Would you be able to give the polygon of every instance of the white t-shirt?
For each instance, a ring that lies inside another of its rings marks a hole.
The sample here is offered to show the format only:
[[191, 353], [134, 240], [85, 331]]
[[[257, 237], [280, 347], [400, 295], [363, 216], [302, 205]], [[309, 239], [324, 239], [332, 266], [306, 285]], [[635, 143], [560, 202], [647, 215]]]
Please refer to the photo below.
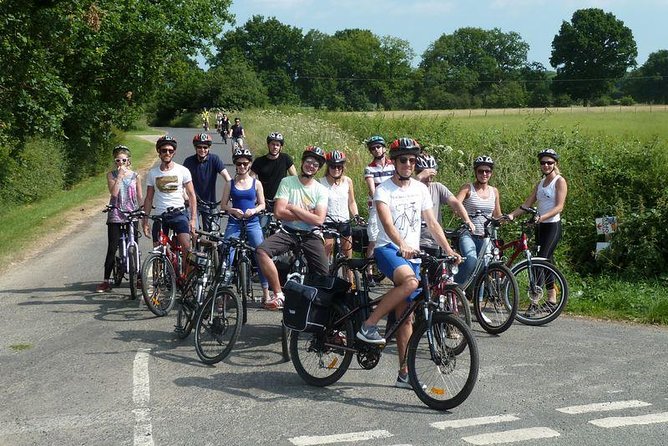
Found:
[[[374, 202], [382, 202], [388, 205], [394, 226], [400, 234], [402, 239], [412, 248], [419, 249], [420, 242], [422, 211], [433, 208], [433, 204], [428, 187], [412, 177], [407, 187], [399, 187], [391, 179], [382, 183], [375, 189]], [[387, 234], [379, 218], [379, 234], [376, 242], [379, 247], [390, 243], [394, 244]]]
[[149, 170], [146, 181], [147, 185], [154, 187], [154, 194], [153, 205], [157, 214], [162, 214], [170, 207], [178, 208], [185, 206], [184, 193], [184, 185], [192, 181], [192, 177], [190, 171], [180, 164], [174, 163], [173, 167], [167, 171], [160, 170], [160, 166], [156, 166]]
[[327, 177], [322, 177], [319, 182], [329, 190], [329, 197], [327, 207], [327, 215], [333, 222], [347, 222], [350, 218], [350, 214], [348, 202], [350, 185], [348, 181], [347, 177], [342, 177], [339, 184], [330, 184]]

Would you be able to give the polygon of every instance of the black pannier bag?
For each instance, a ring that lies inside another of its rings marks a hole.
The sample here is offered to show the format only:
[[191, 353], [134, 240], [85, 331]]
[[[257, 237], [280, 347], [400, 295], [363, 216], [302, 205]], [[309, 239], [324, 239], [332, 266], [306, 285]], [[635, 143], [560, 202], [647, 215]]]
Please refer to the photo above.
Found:
[[330, 310], [334, 299], [344, 299], [347, 291], [351, 286], [349, 282], [336, 277], [311, 275], [306, 277], [304, 285], [292, 280], [286, 282], [283, 288], [285, 298], [283, 312], [283, 324], [288, 328], [296, 331], [315, 332], [322, 331], [330, 315]]
[[365, 254], [369, 243], [369, 240], [366, 226], [352, 226], [352, 248], [354, 252], [362, 253]]

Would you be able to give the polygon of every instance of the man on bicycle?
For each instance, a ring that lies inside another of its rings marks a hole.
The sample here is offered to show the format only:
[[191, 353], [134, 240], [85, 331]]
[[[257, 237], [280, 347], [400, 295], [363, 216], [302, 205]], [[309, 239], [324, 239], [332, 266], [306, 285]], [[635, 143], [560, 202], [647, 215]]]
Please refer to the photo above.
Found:
[[[195, 193], [198, 198], [203, 201], [212, 203], [216, 203], [216, 183], [218, 175], [224, 178], [226, 182], [230, 182], [231, 178], [222, 160], [215, 154], [210, 153], [210, 149], [213, 142], [211, 136], [206, 133], [199, 133], [194, 136], [193, 143], [196, 153], [186, 158], [183, 164], [190, 172]], [[202, 224], [202, 228], [206, 231], [211, 231], [211, 220], [210, 215], [206, 212], [214, 208], [204, 209], [200, 207], [199, 211]]]
[[[151, 213], [155, 199], [155, 211], [163, 216], [163, 231], [170, 229], [177, 233], [179, 242], [185, 254], [189, 251], [191, 246], [190, 234], [195, 232], [197, 220], [197, 203], [191, 175], [189, 170], [182, 165], [173, 162], [174, 155], [177, 149], [177, 143], [175, 139], [169, 136], [162, 136], [156, 143], [156, 149], [161, 161], [160, 165], [150, 169], [147, 175], [147, 189], [144, 204], [144, 211], [147, 215], [143, 221], [143, 229], [146, 236], [151, 233], [148, 222], [148, 217]], [[153, 226], [152, 235], [153, 243], [157, 244], [160, 227], [157, 221]], [[190, 218], [185, 208], [184, 190], [190, 203], [189, 208]]]
[[[459, 257], [451, 248], [433, 213], [433, 204], [427, 187], [416, 179], [411, 178], [415, 167], [417, 157], [421, 150], [419, 144], [411, 138], [401, 138], [394, 141], [390, 146], [389, 154], [395, 165], [395, 171], [390, 180], [383, 182], [376, 188], [374, 197], [379, 223], [379, 232], [374, 254], [378, 268], [387, 277], [393, 280], [395, 287], [387, 292], [357, 333], [357, 338], [367, 343], [385, 344], [386, 340], [379, 334], [377, 323], [394, 308], [397, 319], [404, 312], [419, 285], [420, 263], [412, 259], [419, 246], [421, 227], [421, 216], [439, 246], [449, 255]], [[407, 345], [412, 332], [412, 321], [408, 318], [397, 330], [397, 348], [399, 359], [399, 372], [395, 386], [402, 388], [411, 388], [407, 375], [406, 352]]]
[[230, 129], [229, 134], [232, 139], [232, 151], [236, 150], [235, 149], [235, 144], [239, 148], [243, 148], [243, 142], [246, 137], [244, 129], [241, 123], [240, 118], [236, 117], [233, 124]]
[[268, 237], [256, 250], [257, 259], [262, 272], [274, 293], [273, 298], [265, 303], [265, 308], [275, 310], [283, 307], [284, 299], [277, 269], [271, 257], [282, 254], [294, 248], [300, 239], [294, 233], [301, 232], [301, 247], [305, 255], [310, 273], [328, 275], [328, 262], [325, 254], [323, 238], [319, 231], [313, 231], [324, 222], [327, 210], [328, 190], [313, 177], [325, 162], [325, 153], [320, 147], [308, 146], [302, 154], [301, 175], [285, 177], [280, 183], [275, 197], [274, 214], [282, 223], [282, 230]]

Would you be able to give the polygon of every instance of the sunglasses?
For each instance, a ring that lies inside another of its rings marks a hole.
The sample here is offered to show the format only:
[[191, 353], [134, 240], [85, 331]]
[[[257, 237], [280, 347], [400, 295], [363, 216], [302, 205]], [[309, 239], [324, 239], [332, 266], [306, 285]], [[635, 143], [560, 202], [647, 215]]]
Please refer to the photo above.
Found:
[[342, 170], [343, 168], [343, 166], [341, 165], [330, 165], [329, 168], [331, 169], [338, 170]]
[[235, 165], [239, 167], [245, 167], [249, 165], [251, 163], [249, 162], [236, 162]]
[[491, 175], [492, 171], [493, 170], [487, 169], [481, 169], [477, 170], [477, 173], [482, 175], [487, 174], [487, 175]]
[[173, 149], [169, 149], [161, 148], [160, 151], [161, 154], [172, 154], [177, 150]]
[[126, 158], [118, 158], [114, 160], [116, 161], [114, 162], [126, 163], [130, 160]]
[[210, 147], [206, 145], [199, 145], [195, 147], [197, 148], [195, 149], [207, 149], [207, 151]]
[[398, 159], [399, 163], [404, 164], [416, 164], [416, 158], [412, 157], [399, 157]]
[[553, 161], [540, 161], [541, 166], [542, 165], [546, 165], [550, 166], [555, 164], [555, 162]]

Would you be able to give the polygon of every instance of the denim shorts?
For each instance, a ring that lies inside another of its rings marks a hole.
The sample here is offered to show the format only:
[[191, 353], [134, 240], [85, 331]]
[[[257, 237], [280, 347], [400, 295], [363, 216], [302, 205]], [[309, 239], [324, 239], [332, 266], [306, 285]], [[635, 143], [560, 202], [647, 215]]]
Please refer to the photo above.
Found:
[[[190, 229], [189, 216], [186, 210], [170, 213], [163, 213], [162, 216], [164, 219], [162, 223], [162, 230], [166, 233], [170, 230], [174, 231], [176, 234], [189, 233]], [[152, 236], [154, 242], [158, 241], [158, 237], [161, 226], [161, 222], [157, 221], [153, 223]]]

